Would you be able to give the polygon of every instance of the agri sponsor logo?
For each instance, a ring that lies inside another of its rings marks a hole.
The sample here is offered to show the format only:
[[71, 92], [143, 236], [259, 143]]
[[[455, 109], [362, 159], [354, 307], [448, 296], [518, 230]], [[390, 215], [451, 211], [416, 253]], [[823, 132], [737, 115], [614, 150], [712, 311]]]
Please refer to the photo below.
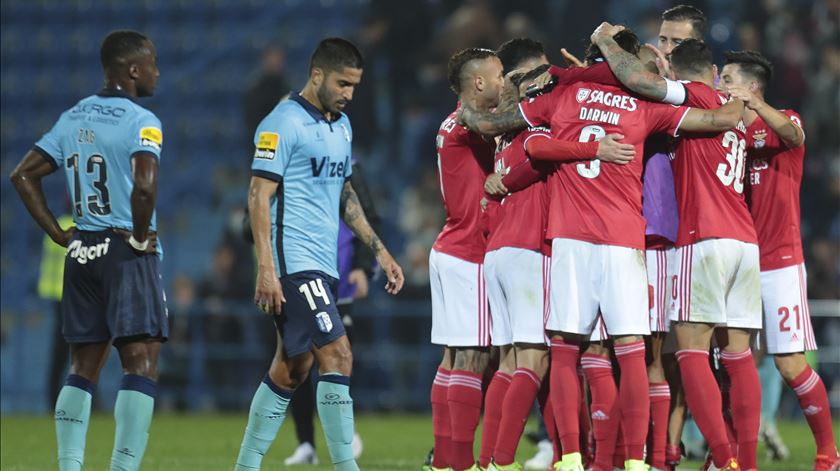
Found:
[[609, 92], [605, 92], [601, 90], [591, 90], [583, 88], [579, 88], [576, 95], [577, 101], [582, 104], [590, 104], [595, 103], [632, 112], [637, 109], [637, 99], [623, 94]]
[[75, 240], [71, 241], [66, 250], [66, 256], [75, 259], [80, 264], [85, 264], [102, 256], [107, 255], [111, 239], [107, 237], [103, 242], [98, 244], [89, 246], [83, 245], [82, 240]]

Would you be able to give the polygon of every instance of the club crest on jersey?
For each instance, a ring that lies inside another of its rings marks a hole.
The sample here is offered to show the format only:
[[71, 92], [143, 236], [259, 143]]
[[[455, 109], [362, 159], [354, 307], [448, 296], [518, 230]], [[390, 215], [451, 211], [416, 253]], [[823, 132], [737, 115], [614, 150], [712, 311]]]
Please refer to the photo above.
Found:
[[340, 126], [342, 130], [346, 141], [349, 142], [351, 141], [350, 133], [348, 128], [346, 127], [344, 123], [340, 123]]
[[279, 141], [279, 134], [268, 132], [262, 132], [258, 134], [258, 139], [254, 156], [255, 159], [274, 160]]
[[759, 149], [764, 147], [767, 134], [766, 130], [762, 130], [754, 132], [753, 136], [754, 143], [754, 147]]
[[329, 333], [333, 328], [333, 324], [327, 312], [322, 311], [316, 314], [316, 319], [318, 324], [319, 330], [325, 333]]
[[158, 151], [162, 150], [161, 149], [162, 143], [162, 133], [160, 129], [153, 127], [145, 127], [140, 129], [139, 138], [140, 136], [140, 142], [142, 146], [150, 147]]
[[576, 95], [576, 100], [580, 103], [581, 103], [585, 102], [592, 90], [584, 88], [579, 88]]

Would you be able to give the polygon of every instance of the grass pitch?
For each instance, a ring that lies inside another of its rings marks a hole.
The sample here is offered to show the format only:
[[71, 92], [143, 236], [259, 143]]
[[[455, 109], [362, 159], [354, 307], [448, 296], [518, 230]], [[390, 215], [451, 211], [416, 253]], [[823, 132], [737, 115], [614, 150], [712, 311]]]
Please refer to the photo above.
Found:
[[[246, 422], [246, 412], [235, 415], [182, 415], [165, 413], [155, 416], [143, 465], [143, 470], [179, 471], [232, 470]], [[361, 414], [357, 418], [357, 428], [364, 441], [364, 452], [358, 463], [363, 470], [418, 470], [432, 443], [430, 415], [387, 415]], [[43, 416], [3, 416], [0, 420], [0, 470], [57, 470], [55, 437], [52, 418]], [[809, 429], [804, 422], [779, 423], [781, 434], [791, 450], [792, 459], [783, 463], [764, 462], [764, 445], [759, 444], [759, 465], [763, 471], [804, 471], [812, 469], [814, 447]], [[103, 470], [107, 468], [113, 442], [114, 423], [110, 415], [98, 414], [93, 416], [89, 429], [85, 469]], [[330, 465], [285, 467], [282, 463], [296, 445], [292, 422], [288, 419], [263, 463], [263, 470], [296, 469], [303, 471], [332, 470]], [[330, 463], [321, 431], [317, 427], [316, 438], [320, 463]], [[522, 462], [535, 453], [535, 447], [523, 439], [517, 459]], [[680, 469], [699, 469], [700, 463], [684, 462]]]

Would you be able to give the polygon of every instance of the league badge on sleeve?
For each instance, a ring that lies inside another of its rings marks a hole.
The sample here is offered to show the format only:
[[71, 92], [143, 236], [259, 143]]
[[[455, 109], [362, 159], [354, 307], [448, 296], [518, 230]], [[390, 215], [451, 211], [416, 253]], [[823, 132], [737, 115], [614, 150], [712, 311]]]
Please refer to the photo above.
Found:
[[279, 140], [279, 136], [277, 133], [265, 132], [261, 132], [258, 137], [258, 140], [254, 157], [255, 159], [274, 160]]
[[162, 146], [162, 132], [160, 129], [153, 127], [145, 127], [140, 129], [139, 138], [140, 136], [140, 144], [143, 146], [150, 147], [154, 149], [159, 152]]

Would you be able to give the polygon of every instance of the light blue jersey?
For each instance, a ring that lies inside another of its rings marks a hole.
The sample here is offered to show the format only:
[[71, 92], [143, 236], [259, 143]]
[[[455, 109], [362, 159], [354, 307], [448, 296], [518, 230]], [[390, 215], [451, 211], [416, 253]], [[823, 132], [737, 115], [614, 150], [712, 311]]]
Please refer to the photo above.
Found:
[[348, 118], [342, 113], [331, 122], [320, 111], [296, 92], [289, 99], [281, 102], [258, 126], [255, 136], [255, 152], [252, 167], [253, 175], [279, 182], [277, 193], [272, 200], [272, 235], [275, 263], [279, 277], [305, 271], [317, 270], [335, 278], [339, 277], [337, 270], [337, 246], [340, 198], [343, 186], [352, 173], [351, 160], [352, 129]]
[[[95, 95], [82, 99], [72, 108], [64, 112], [52, 129], [35, 144], [35, 150], [60, 169], [64, 170], [68, 190], [73, 206], [72, 214], [77, 228], [88, 231], [98, 231], [114, 228], [133, 230], [130, 196], [133, 188], [132, 155], [141, 152], [148, 152], [160, 159], [162, 144], [162, 130], [160, 121], [154, 114], [134, 102], [132, 97], [120, 91], [105, 89]], [[154, 212], [150, 224], [150, 231], [156, 231], [156, 216]]]

